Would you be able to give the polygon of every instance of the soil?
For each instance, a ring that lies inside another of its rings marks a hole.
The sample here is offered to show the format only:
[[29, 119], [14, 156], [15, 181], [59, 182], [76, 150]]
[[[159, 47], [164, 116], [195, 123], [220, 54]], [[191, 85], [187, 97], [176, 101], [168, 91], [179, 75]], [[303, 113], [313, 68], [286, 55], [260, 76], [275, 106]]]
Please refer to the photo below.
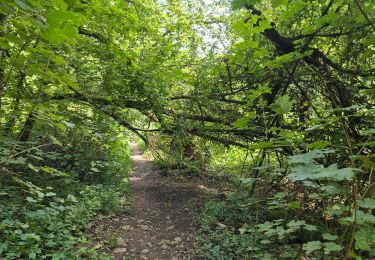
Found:
[[213, 190], [208, 188], [198, 180], [179, 181], [175, 178], [163, 176], [151, 160], [145, 156], [136, 144], [131, 144], [133, 167], [133, 171], [130, 177], [132, 192], [129, 211], [120, 213], [98, 225], [96, 232], [101, 241], [98, 242], [97, 247], [105, 247], [107, 252], [117, 259], [179, 259], [198, 259], [197, 253], [194, 246], [197, 233], [195, 217]]

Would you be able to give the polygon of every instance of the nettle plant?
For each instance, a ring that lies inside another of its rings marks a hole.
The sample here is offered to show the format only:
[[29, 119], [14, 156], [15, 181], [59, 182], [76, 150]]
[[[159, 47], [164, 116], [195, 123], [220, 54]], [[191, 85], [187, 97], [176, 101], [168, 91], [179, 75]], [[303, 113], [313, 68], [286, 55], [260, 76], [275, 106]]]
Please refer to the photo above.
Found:
[[[317, 149], [306, 153], [289, 157], [288, 161], [291, 166], [291, 170], [288, 179], [303, 186], [308, 193], [305, 201], [302, 199], [301, 207], [312, 211], [317, 208], [322, 215], [315, 216], [322, 220], [324, 224], [316, 227], [322, 232], [322, 240], [311, 241], [303, 245], [303, 248], [307, 254], [328, 254], [332, 252], [341, 252], [346, 250], [346, 256], [356, 257], [355, 250], [362, 251], [367, 251], [368, 256], [374, 256], [375, 235], [374, 230], [375, 218], [372, 211], [375, 207], [375, 201], [373, 197], [368, 197], [368, 192], [372, 185], [360, 182], [358, 177], [364, 173], [361, 169], [352, 167], [338, 168], [338, 164], [331, 164], [325, 167], [322, 163], [327, 156], [335, 155], [335, 151], [331, 149]], [[304, 196], [307, 194], [299, 194], [296, 196]], [[325, 233], [330, 230], [332, 233]], [[354, 251], [350, 251], [353, 247]]]

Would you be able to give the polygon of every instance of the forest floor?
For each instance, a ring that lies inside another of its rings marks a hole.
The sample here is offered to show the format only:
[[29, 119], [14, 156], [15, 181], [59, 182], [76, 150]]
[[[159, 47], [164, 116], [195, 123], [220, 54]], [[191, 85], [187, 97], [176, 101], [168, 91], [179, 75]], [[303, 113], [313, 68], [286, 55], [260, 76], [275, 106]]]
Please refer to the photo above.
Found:
[[195, 217], [205, 202], [212, 194], [213, 189], [206, 188], [202, 180], [192, 178], [188, 181], [182, 181], [172, 177], [164, 177], [151, 160], [145, 157], [137, 145], [133, 143], [131, 145], [133, 165], [133, 171], [130, 177], [132, 192], [129, 211], [120, 213], [109, 219], [104, 220], [96, 226], [96, 240], [104, 246], [106, 251], [117, 259], [179, 259], [196, 259], [196, 254], [194, 246], [197, 230], [195, 223]]

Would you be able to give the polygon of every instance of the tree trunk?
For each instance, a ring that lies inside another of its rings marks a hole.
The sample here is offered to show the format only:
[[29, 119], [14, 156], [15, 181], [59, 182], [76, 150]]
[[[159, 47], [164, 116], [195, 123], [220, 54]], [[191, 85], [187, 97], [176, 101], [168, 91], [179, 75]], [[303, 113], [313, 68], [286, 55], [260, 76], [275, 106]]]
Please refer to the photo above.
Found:
[[[2, 49], [0, 49], [0, 110], [1, 112], [2, 104], [2, 99], [5, 89], [5, 70], [4, 61], [5, 51]], [[6, 21], [8, 17], [8, 15], [0, 14], [0, 28], [2, 28], [4, 29], [0, 30], [0, 37], [4, 37], [5, 35]]]
[[29, 138], [31, 134], [32, 130], [35, 125], [36, 121], [35, 120], [36, 115], [37, 114], [33, 113], [33, 109], [29, 114], [26, 120], [23, 128], [22, 131], [21, 130], [18, 140], [24, 142], [28, 141]]
[[7, 122], [4, 127], [4, 132], [5, 134], [9, 134], [14, 126], [16, 122], [19, 117], [20, 113], [19, 104], [20, 106], [20, 100], [22, 92], [24, 82], [26, 75], [25, 73], [21, 71], [19, 75], [19, 81], [17, 85], [17, 94], [13, 103], [13, 105], [9, 112], [10, 116], [9, 120]]

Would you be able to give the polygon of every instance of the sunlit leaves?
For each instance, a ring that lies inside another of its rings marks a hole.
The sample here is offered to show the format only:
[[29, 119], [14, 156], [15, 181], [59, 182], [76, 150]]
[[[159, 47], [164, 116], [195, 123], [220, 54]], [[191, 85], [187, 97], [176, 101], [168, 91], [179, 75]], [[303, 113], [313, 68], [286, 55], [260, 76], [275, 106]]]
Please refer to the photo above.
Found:
[[23, 9], [28, 11], [32, 11], [32, 12], [36, 11], [36, 10], [29, 6], [30, 5], [25, 2], [27, 1], [15, 0], [14, 0], [17, 5]]
[[290, 19], [294, 16], [296, 15], [308, 5], [308, 2], [307, 2], [303, 0], [295, 0], [297, 1], [292, 1], [288, 6], [288, 7], [285, 11], [281, 13], [280, 18], [282, 21], [286, 21]]
[[262, 33], [267, 29], [271, 28], [272, 26], [271, 27], [271, 22], [267, 20], [261, 20], [258, 25], [254, 27], [253, 32], [256, 33]]
[[247, 1], [245, 0], [232, 0], [231, 2], [231, 6], [233, 10], [237, 10], [243, 8]]
[[242, 8], [246, 5], [245, 4], [253, 5], [261, 2], [263, 0], [232, 0], [231, 2], [231, 6], [233, 10], [237, 10]]
[[288, 2], [288, 0], [271, 0], [272, 7], [275, 8], [279, 7], [280, 6], [286, 5]]
[[59, 45], [65, 42], [70, 43], [74, 43], [74, 39], [78, 37], [78, 30], [77, 26], [79, 26], [82, 18], [76, 13], [68, 11], [64, 11], [55, 9], [51, 9], [48, 13], [46, 17], [47, 17], [47, 24], [48, 26], [46, 30], [42, 32], [42, 37], [52, 43], [52, 44]]
[[233, 126], [237, 128], [246, 128], [248, 124], [251, 120], [255, 118], [256, 114], [255, 112], [247, 112], [243, 117], [239, 119], [232, 123]]
[[58, 9], [62, 10], [66, 10], [68, 6], [66, 2], [63, 0], [54, 0], [52, 1], [55, 8], [56, 7]]
[[276, 113], [280, 115], [282, 115], [288, 113], [291, 109], [293, 105], [293, 100], [292, 102], [287, 94], [276, 99], [276, 101], [272, 104], [270, 106], [271, 109]]
[[73, 43], [72, 39], [73, 39], [78, 36], [78, 29], [72, 26], [67, 25], [62, 28], [54, 28], [48, 29], [44, 32], [42, 34], [43, 38], [47, 40], [53, 44], [58, 45], [68, 41], [68, 42]]

